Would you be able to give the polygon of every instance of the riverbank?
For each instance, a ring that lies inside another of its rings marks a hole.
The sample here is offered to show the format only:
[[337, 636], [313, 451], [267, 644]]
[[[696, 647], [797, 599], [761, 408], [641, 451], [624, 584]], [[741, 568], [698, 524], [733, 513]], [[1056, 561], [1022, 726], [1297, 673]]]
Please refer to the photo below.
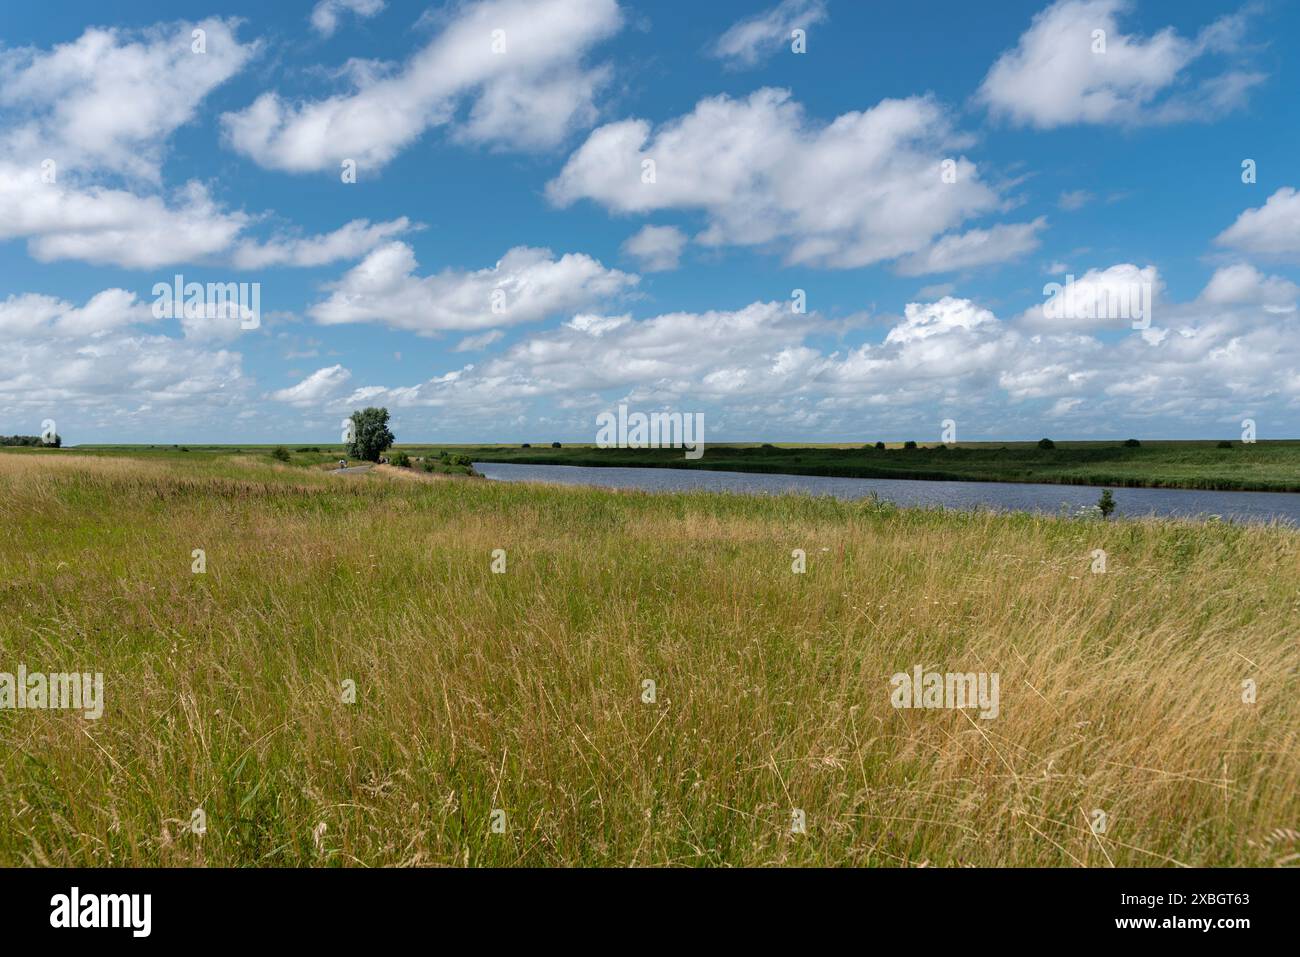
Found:
[[[475, 461], [514, 464], [690, 469], [850, 478], [1083, 485], [1118, 488], [1174, 488], [1231, 491], [1300, 492], [1300, 440], [1219, 443], [1210, 441], [1148, 441], [1133, 449], [1118, 442], [1060, 442], [1048, 450], [1029, 442], [936, 444], [910, 449], [897, 442], [884, 447], [840, 444], [779, 444], [737, 443], [707, 445], [701, 459], [686, 459], [681, 449], [600, 449], [591, 444], [533, 445], [400, 443], [394, 447], [412, 456], [436, 456], [441, 451], [465, 454]], [[60, 451], [67, 454], [132, 456], [137, 458], [192, 459], [217, 456], [268, 457], [275, 446], [249, 445], [86, 445]], [[345, 454], [343, 445], [288, 446], [289, 463], [323, 465]], [[14, 450], [16, 454], [61, 454], [44, 450]]]
[[1226, 449], [1211, 442], [1152, 442], [1133, 448], [1116, 443], [1060, 442], [1052, 449], [1039, 449], [1035, 443], [983, 443], [923, 446], [911, 449], [896, 445], [880, 449], [866, 447], [734, 444], [706, 446], [702, 458], [689, 461], [679, 449], [601, 449], [588, 445], [567, 447], [455, 446], [476, 461], [519, 464], [692, 469], [870, 479], [900, 479], [966, 482], [997, 482], [1218, 490], [1300, 492], [1300, 441], [1233, 443]]
[[[64, 710], [0, 710], [0, 866], [708, 865], [945, 866], [1272, 866], [1294, 858], [1300, 805], [1300, 687], [1294, 666], [1300, 535], [1283, 529], [1169, 521], [1097, 522], [1028, 515], [893, 508], [876, 500], [619, 491], [477, 481], [388, 481], [375, 474], [343, 478], [259, 455], [90, 456], [64, 453], [0, 454], [0, 671], [103, 673], [103, 716], [95, 721]], [[928, 672], [999, 676], [997, 710], [897, 707], [893, 676]], [[201, 836], [189, 826], [200, 809], [207, 827]]]

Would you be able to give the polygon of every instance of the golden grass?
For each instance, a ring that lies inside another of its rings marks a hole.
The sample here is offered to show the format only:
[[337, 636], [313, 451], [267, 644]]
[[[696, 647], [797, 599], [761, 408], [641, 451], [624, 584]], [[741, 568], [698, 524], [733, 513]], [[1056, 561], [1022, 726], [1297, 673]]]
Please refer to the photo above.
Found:
[[371, 472], [388, 479], [411, 482], [473, 481], [479, 480], [465, 475], [450, 473], [428, 472], [412, 467], [404, 468], [382, 464], [372, 467]]
[[[0, 670], [103, 671], [107, 708], [99, 722], [61, 711], [0, 710], [0, 864], [341, 865], [1270, 865], [1295, 861], [1300, 823], [1299, 536], [1294, 530], [1148, 521], [1106, 524], [1034, 517], [906, 511], [804, 498], [648, 494], [475, 482], [352, 480], [284, 466], [162, 463], [68, 455], [0, 455]], [[893, 709], [888, 677], [919, 664], [930, 670], [1000, 673], [1000, 717], [986, 722], [970, 711]], [[1106, 549], [1108, 572], [1090, 574], [1091, 552]], [[807, 574], [791, 574], [793, 548], [807, 551]], [[193, 548], [206, 550], [207, 574], [191, 573]], [[207, 814], [205, 835], [187, 829], [194, 808]], [[806, 812], [807, 834], [790, 833], [794, 808]], [[356, 681], [356, 704], [339, 700], [343, 679]], [[506, 833], [490, 832], [491, 810], [505, 811]], [[508, 553], [505, 575], [489, 568], [496, 548]], [[1258, 702], [1241, 701], [1246, 678], [1258, 683]], [[644, 680], [656, 682], [657, 701], [642, 703]], [[1107, 814], [1104, 834], [1089, 826], [1095, 809]]]

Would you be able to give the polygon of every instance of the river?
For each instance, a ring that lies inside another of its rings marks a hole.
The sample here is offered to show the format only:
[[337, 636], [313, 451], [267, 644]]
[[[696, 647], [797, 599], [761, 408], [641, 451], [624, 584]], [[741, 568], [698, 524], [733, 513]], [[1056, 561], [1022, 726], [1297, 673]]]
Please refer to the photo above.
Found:
[[[661, 491], [701, 490], [769, 494], [799, 492], [851, 500], [875, 494], [901, 506], [939, 506], [958, 509], [986, 508], [1053, 513], [1066, 509], [1071, 512], [1096, 503], [1102, 489], [1092, 486], [1048, 484], [848, 478], [661, 468], [563, 466], [475, 462], [473, 466], [490, 480], [541, 482]], [[1286, 493], [1114, 487], [1117, 517], [1214, 517], [1247, 522], [1283, 521], [1300, 527], [1300, 493]]]

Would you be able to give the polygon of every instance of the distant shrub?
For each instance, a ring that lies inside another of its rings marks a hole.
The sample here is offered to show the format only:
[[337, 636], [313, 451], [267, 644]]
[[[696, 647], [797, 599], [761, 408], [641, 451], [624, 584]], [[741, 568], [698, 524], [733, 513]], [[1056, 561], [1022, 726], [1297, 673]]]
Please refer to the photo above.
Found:
[[303, 447], [295, 450], [300, 453], [312, 452], [318, 453], [322, 450], [318, 447]]
[[1233, 445], [1230, 441], [1226, 440], [1222, 440], [1217, 443], [1217, 448], [1222, 449], [1232, 449]]
[[284, 446], [277, 446], [271, 453], [272, 457], [277, 460], [283, 462], [288, 462], [290, 459], [290, 453]]
[[556, 441], [551, 443], [551, 448], [558, 449], [562, 447], [560, 442]]
[[48, 442], [40, 436], [0, 436], [0, 445], [9, 445], [21, 447], [30, 447], [30, 449], [46, 449], [52, 447], [57, 450], [64, 442], [63, 436], [56, 436]]
[[880, 450], [884, 450], [886, 447], [884, 441], [877, 441], [874, 446], [875, 449]]
[[463, 454], [450, 454], [445, 451], [436, 459], [430, 455], [423, 460], [421, 467], [425, 472], [441, 474], [460, 474], [475, 475], [470, 456]]
[[188, 452], [191, 450], [187, 447], [181, 447], [180, 451], [183, 452]]
[[1123, 444], [1124, 447], [1136, 448], [1142, 446], [1139, 440], [1132, 438], [1126, 440]]
[[409, 456], [403, 451], [393, 451], [389, 457], [389, 464], [393, 466], [404, 468], [409, 468], [411, 464]]
[[915, 449], [918, 447], [916, 441], [909, 440], [904, 443], [903, 448], [906, 449]]
[[1102, 492], [1099, 500], [1097, 506], [1104, 518], [1108, 518], [1115, 510], [1116, 504], [1111, 490], [1107, 489]]
[[1055, 443], [1049, 438], [1041, 438], [1037, 444], [1038, 449], [1048, 450], [1055, 449]]
[[763, 443], [760, 447], [763, 449], [775, 449], [775, 445], [768, 443]]
[[898, 512], [898, 507], [894, 502], [881, 498], [878, 493], [873, 491], [859, 501], [859, 508], [865, 512], [881, 516], [891, 516]]
[[521, 447], [522, 448], [526, 449], [531, 448], [531, 447], [530, 443], [523, 443]]

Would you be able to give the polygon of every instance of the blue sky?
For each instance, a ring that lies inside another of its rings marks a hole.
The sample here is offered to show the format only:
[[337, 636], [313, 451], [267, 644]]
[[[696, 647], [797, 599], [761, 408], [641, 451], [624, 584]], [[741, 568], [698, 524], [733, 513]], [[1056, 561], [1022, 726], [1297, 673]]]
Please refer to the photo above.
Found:
[[[1236, 436], [1251, 417], [1262, 439], [1300, 436], [1300, 207], [1294, 54], [1300, 15], [1294, 5], [1074, 0], [1058, 3], [639, 3], [610, 0], [490, 0], [443, 5], [370, 0], [287, 3], [50, 3], [0, 11], [0, 433], [36, 433], [51, 418], [67, 442], [336, 442], [340, 418], [363, 404], [387, 405], [401, 441], [593, 441], [596, 415], [618, 405], [705, 413], [709, 440], [936, 440], [946, 418], [964, 439]], [[228, 317], [156, 318], [153, 287], [179, 273], [188, 281], [260, 283], [260, 323], [250, 330]], [[1070, 274], [1085, 292], [1149, 288], [1154, 300], [1146, 329], [1117, 316], [1046, 316], [1044, 286]], [[806, 53], [791, 50], [791, 30], [805, 30]], [[792, 290], [805, 290], [807, 312], [791, 309]], [[342, 182], [341, 165], [356, 161], [356, 183]]]

